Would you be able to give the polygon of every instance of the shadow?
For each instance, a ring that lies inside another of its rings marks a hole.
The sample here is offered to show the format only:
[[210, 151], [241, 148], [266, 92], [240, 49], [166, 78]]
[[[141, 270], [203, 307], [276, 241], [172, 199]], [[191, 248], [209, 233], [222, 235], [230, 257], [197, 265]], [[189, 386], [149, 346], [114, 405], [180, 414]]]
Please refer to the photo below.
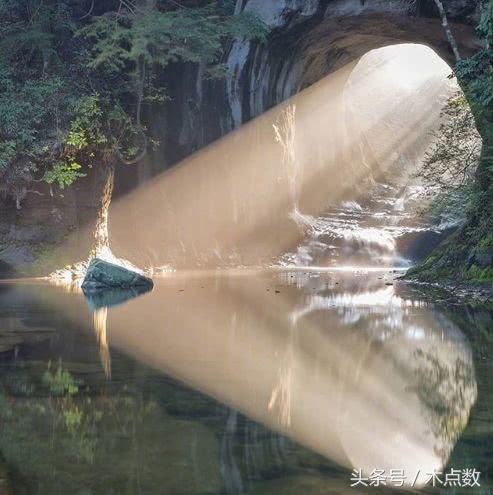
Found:
[[140, 286], [134, 286], [136, 287], [122, 289], [114, 288], [114, 289], [86, 290], [82, 289], [87, 302], [91, 311], [93, 312], [104, 307], [110, 307], [119, 305], [124, 303], [131, 299], [138, 297], [148, 292], [152, 291], [152, 287]]

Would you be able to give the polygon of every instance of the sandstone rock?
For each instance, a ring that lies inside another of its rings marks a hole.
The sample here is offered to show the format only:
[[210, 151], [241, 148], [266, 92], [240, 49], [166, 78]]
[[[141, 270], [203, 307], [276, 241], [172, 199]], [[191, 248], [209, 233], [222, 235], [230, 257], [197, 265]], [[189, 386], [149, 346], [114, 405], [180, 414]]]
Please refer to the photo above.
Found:
[[93, 258], [90, 263], [81, 288], [86, 292], [117, 288], [126, 289], [134, 287], [142, 287], [153, 288], [153, 283], [151, 279], [141, 274], [123, 267], [103, 260], [98, 258]]

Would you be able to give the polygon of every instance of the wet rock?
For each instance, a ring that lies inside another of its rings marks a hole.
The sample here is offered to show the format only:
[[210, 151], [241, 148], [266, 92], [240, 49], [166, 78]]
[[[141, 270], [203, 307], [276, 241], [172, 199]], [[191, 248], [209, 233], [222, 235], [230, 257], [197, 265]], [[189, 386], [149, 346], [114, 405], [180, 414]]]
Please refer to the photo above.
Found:
[[107, 289], [126, 289], [134, 287], [141, 287], [151, 289], [153, 286], [153, 281], [149, 278], [139, 273], [126, 268], [103, 260], [98, 258], [93, 258], [90, 263], [85, 277], [81, 287], [85, 293]]
[[408, 232], [403, 234], [397, 238], [396, 243], [397, 250], [403, 257], [414, 261], [418, 261], [425, 258], [427, 256], [447, 237], [454, 231], [453, 227], [442, 232], [426, 231]]

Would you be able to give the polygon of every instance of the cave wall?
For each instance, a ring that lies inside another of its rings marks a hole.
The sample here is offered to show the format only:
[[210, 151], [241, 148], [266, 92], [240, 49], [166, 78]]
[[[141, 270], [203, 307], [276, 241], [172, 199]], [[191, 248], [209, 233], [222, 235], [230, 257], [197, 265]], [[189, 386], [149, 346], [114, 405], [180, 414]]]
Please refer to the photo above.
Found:
[[[161, 140], [161, 145], [147, 160], [148, 176], [161, 171], [283, 101], [348, 63], [356, 60], [372, 49], [399, 43], [421, 43], [431, 47], [445, 60], [453, 64], [453, 55], [442, 28], [432, 0], [236, 0], [235, 12], [250, 11], [257, 13], [269, 29], [268, 41], [262, 44], [238, 38], [232, 42], [224, 61], [230, 75], [222, 80], [203, 79], [203, 69], [196, 65], [176, 65], [162, 75], [171, 98], [164, 108], [154, 109], [149, 117], [151, 131]], [[474, 52], [478, 43], [474, 31], [478, 13], [479, 0], [444, 0], [444, 4], [462, 55], [466, 56]], [[129, 183], [135, 183], [135, 172], [127, 171]]]

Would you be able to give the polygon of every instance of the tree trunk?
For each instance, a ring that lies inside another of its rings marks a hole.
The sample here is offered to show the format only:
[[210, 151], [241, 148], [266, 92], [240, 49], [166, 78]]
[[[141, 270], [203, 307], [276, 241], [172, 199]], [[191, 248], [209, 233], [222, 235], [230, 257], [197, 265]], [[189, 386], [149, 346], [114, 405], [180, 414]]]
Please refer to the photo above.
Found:
[[110, 159], [101, 165], [103, 178], [102, 183], [103, 183], [99, 202], [98, 213], [95, 226], [93, 246], [91, 250], [91, 257], [96, 257], [101, 255], [105, 251], [109, 251], [109, 229], [108, 225], [109, 217], [109, 209], [112, 197], [114, 184], [115, 164], [114, 160]]
[[476, 120], [476, 125], [479, 133], [482, 139], [482, 145], [479, 163], [476, 175], [476, 181], [482, 191], [487, 191], [492, 187], [493, 183], [493, 111], [488, 109], [477, 109], [478, 116]]
[[433, 0], [439, 12], [443, 29], [444, 29], [445, 34], [454, 54], [454, 56], [457, 62], [461, 60], [460, 54], [458, 48], [458, 46], [449, 25], [446, 13], [441, 0]]

